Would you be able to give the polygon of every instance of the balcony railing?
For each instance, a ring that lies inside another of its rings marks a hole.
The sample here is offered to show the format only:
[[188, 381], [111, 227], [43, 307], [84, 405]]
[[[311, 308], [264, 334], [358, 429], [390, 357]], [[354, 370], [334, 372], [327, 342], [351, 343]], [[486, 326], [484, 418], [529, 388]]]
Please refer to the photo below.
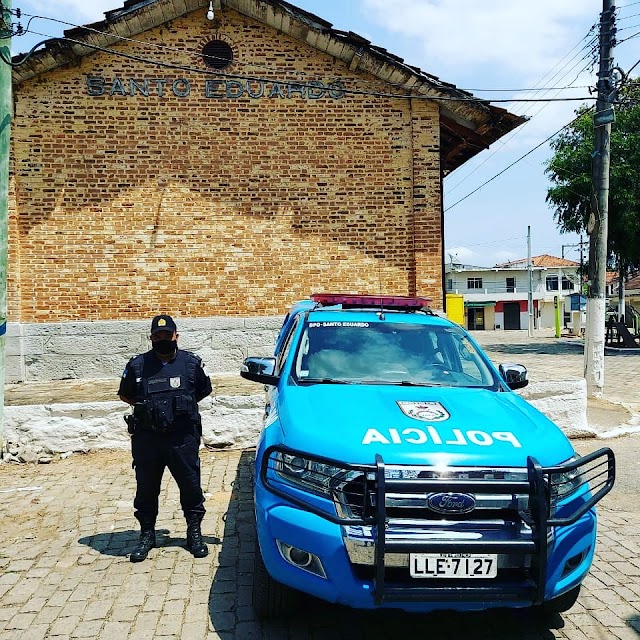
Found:
[[[528, 294], [528, 286], [519, 286], [509, 287], [502, 285], [488, 283], [480, 288], [472, 288], [468, 287], [466, 282], [454, 282], [451, 286], [447, 283], [446, 293], [490, 295], [513, 294]], [[558, 295], [558, 289], [548, 289], [543, 285], [538, 285], [533, 287], [533, 292], [540, 294], [545, 294]], [[563, 289], [562, 295], [568, 295], [579, 291], [578, 286], [570, 289]]]

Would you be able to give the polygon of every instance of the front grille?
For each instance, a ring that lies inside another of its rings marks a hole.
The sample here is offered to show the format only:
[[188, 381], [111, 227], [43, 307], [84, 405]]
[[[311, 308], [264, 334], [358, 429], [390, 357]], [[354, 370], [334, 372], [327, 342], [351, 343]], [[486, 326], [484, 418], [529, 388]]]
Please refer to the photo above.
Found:
[[[450, 469], [446, 472], [424, 467], [396, 467], [385, 467], [385, 513], [388, 518], [403, 518], [438, 521], [444, 518], [451, 521], [464, 521], [470, 518], [497, 519], [520, 521], [523, 514], [529, 518], [529, 500], [527, 471], [523, 469], [498, 469], [474, 468]], [[334, 496], [338, 513], [347, 518], [374, 518], [376, 513], [376, 475], [363, 473], [335, 491]], [[428, 506], [429, 497], [439, 492], [458, 492], [465, 493], [469, 483], [473, 483], [476, 490], [470, 494], [476, 502], [472, 514], [451, 512], [444, 515]]]

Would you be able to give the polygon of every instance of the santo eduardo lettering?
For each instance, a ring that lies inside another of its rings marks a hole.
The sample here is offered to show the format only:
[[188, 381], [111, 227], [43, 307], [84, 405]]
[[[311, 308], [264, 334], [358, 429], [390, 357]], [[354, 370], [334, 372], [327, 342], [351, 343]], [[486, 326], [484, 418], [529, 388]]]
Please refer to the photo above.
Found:
[[504, 431], [496, 431], [488, 432], [479, 430], [445, 429], [437, 429], [431, 425], [424, 428], [412, 427], [401, 429], [392, 428], [381, 430], [372, 428], [367, 430], [362, 441], [362, 445], [379, 444], [385, 445], [400, 444], [413, 444], [420, 445], [430, 442], [436, 445], [454, 445], [467, 446], [471, 445], [484, 446], [492, 446], [496, 441], [509, 443], [515, 448], [522, 448], [521, 444], [512, 432]]
[[168, 79], [164, 78], [106, 78], [99, 76], [87, 76], [86, 81], [87, 94], [92, 97], [107, 96], [132, 97], [162, 97], [172, 96], [183, 98], [189, 97], [192, 93], [196, 93], [207, 99], [238, 99], [242, 98], [257, 99], [263, 98], [278, 99], [296, 99], [314, 100], [325, 98], [337, 100], [345, 96], [345, 87], [340, 81], [324, 82], [315, 80], [299, 83], [245, 79], [231, 80], [207, 79], [199, 83], [185, 78]]

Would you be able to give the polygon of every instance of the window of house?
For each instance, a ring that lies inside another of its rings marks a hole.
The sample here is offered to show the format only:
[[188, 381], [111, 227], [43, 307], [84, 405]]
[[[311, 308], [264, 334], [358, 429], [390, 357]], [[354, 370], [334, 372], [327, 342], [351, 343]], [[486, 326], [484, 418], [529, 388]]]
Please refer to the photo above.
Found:
[[453, 279], [447, 279], [447, 289], [448, 291], [452, 291], [453, 289]]
[[[549, 291], [558, 291], [559, 287], [558, 284], [559, 280], [557, 275], [553, 276], [546, 276], [546, 289]], [[562, 291], [572, 290], [573, 288], [572, 282], [567, 278], [563, 276], [562, 281]]]
[[515, 291], [516, 281], [515, 277], [507, 277], [506, 280], [506, 288], [507, 292], [513, 292]]
[[482, 287], [482, 278], [476, 277], [472, 277], [474, 278], [467, 278], [467, 288], [470, 289], [481, 289]]
[[547, 276], [546, 279], [546, 289], [549, 291], [557, 291], [558, 289], [558, 276], [556, 275], [554, 276]]

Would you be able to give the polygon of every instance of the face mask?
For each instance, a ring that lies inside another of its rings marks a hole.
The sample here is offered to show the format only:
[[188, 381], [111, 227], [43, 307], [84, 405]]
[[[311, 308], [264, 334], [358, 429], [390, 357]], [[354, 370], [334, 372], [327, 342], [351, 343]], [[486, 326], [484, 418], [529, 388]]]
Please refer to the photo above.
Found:
[[160, 340], [152, 343], [152, 349], [158, 354], [164, 356], [174, 353], [177, 348], [177, 340]]

